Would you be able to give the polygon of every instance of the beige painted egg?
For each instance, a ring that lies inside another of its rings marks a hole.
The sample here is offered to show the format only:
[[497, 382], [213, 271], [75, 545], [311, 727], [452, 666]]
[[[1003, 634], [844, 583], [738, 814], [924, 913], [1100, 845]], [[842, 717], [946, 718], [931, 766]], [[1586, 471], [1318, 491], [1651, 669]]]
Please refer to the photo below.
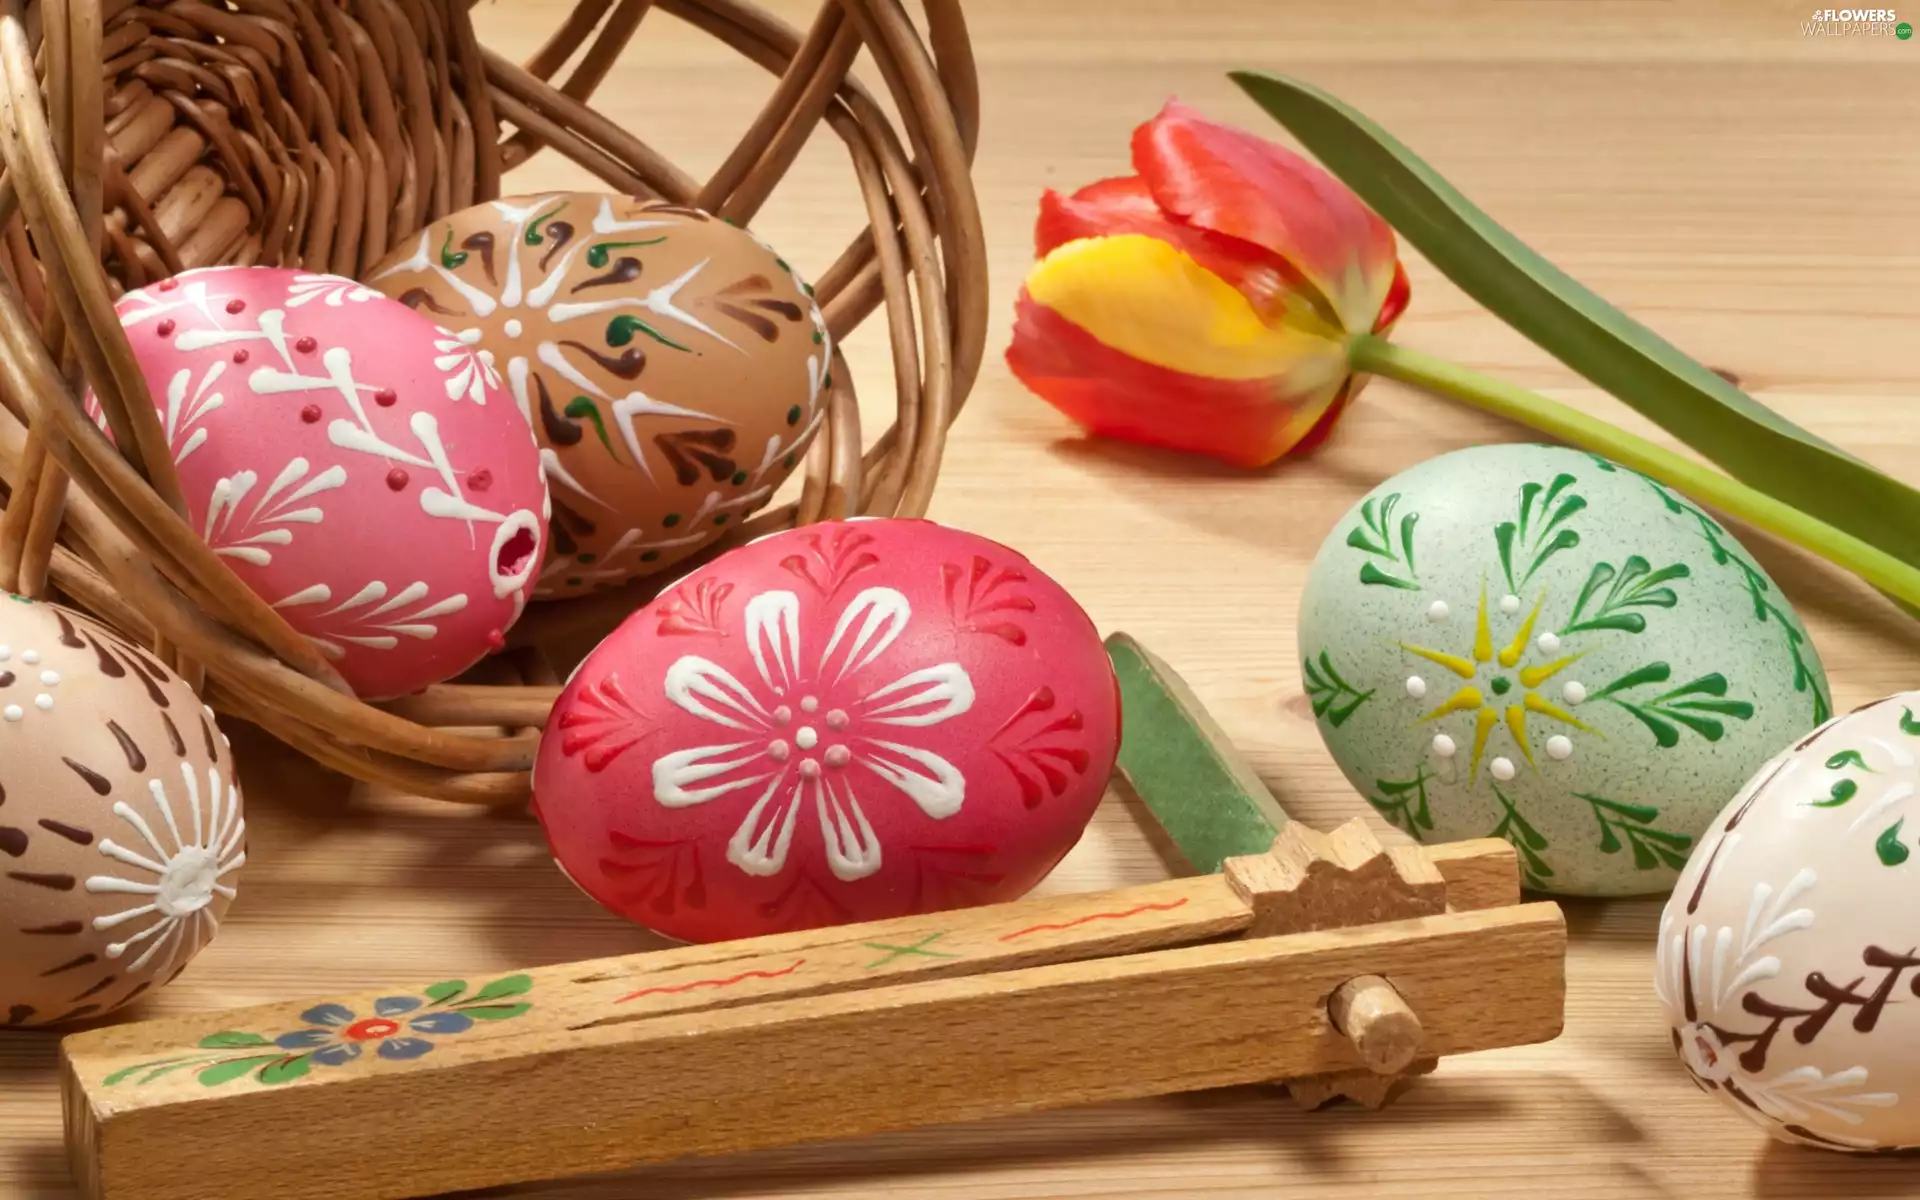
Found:
[[213, 937], [235, 893], [236, 876], [246, 857], [246, 827], [229, 745], [191, 687], [152, 656], [94, 622], [61, 607], [0, 592], [0, 1027], [53, 1026], [119, 1008], [172, 980]]
[[810, 289], [777, 253], [740, 228], [694, 209], [598, 193], [550, 193], [485, 202], [433, 223], [368, 274], [366, 281], [489, 353], [537, 434], [552, 496], [551, 539], [535, 596], [551, 598], [580, 594], [663, 570], [708, 545], [766, 503], [802, 458], [823, 416], [832, 344]]
[[1696, 1082], [1781, 1141], [1852, 1151], [1920, 1150], [1920, 935], [1915, 931], [1914, 904], [1920, 881], [1920, 691], [1891, 696], [1824, 724], [1766, 764], [1709, 827], [1665, 907], [1658, 939], [1656, 989], [1676, 1051]]

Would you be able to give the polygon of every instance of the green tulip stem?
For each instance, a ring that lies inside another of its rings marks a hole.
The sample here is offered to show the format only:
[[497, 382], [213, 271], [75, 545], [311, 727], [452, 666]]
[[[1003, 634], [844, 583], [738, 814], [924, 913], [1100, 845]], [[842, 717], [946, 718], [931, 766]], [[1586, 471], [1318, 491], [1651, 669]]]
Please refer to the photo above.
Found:
[[1920, 605], [1920, 569], [1747, 485], [1599, 419], [1520, 387], [1366, 333], [1351, 339], [1348, 358], [1355, 370], [1396, 380], [1437, 393], [1516, 422], [1637, 471], [1693, 499], [1820, 556], [1907, 604]]

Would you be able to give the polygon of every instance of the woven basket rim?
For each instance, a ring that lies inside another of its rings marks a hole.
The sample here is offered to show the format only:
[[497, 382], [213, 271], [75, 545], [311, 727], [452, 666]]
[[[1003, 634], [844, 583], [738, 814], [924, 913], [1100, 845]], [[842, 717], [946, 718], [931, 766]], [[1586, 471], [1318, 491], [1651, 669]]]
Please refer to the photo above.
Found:
[[[885, 310], [897, 394], [893, 425], [864, 446], [852, 373], [835, 349], [824, 426], [806, 455], [800, 498], [741, 523], [726, 539], [668, 573], [675, 579], [736, 545], [779, 529], [845, 516], [924, 516], [947, 434], [980, 369], [986, 337], [986, 260], [980, 216], [969, 173], [980, 121], [977, 76], [959, 0], [925, 0], [923, 32], [897, 0], [828, 0], [803, 33], [743, 0], [579, 0], [525, 65], [511, 62], [478, 42], [466, 3], [412, 0], [366, 9], [302, 0], [237, 13], [209, 0], [179, 0], [157, 11], [125, 0], [69, 0], [0, 19], [0, 484], [0, 588], [67, 601], [154, 649], [218, 710], [253, 722], [319, 764], [361, 780], [447, 800], [492, 805], [525, 802], [541, 725], [559, 690], [554, 655], [609, 630], [673, 580], [654, 576], [576, 600], [534, 605], [510, 633], [508, 649], [468, 676], [399, 700], [370, 705], [354, 697], [327, 660], [238, 578], [190, 527], [167, 439], [113, 306], [116, 292], [217, 262], [269, 263], [356, 277], [411, 230], [500, 193], [502, 174], [544, 149], [588, 170], [614, 191], [694, 206], [747, 225], [820, 125], [844, 144], [870, 224], [814, 281], [834, 343], [871, 314]], [[706, 32], [776, 77], [767, 101], [710, 179], [693, 179], [590, 104], [652, 9]], [[849, 70], [863, 50], [873, 63], [899, 120]], [[111, 440], [81, 410], [86, 391], [97, 397]]]

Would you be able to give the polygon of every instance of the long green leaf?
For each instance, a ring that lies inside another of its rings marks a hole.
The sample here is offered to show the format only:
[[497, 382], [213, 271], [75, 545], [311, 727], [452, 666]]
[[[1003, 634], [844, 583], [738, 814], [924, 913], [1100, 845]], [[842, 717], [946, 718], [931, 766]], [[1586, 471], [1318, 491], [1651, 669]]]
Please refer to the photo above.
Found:
[[1510, 326], [1749, 485], [1911, 564], [1920, 564], [1920, 493], [1789, 422], [1560, 271], [1481, 211], [1403, 144], [1359, 112], [1308, 84], [1282, 76], [1246, 71], [1231, 73], [1234, 81], [1458, 287]]

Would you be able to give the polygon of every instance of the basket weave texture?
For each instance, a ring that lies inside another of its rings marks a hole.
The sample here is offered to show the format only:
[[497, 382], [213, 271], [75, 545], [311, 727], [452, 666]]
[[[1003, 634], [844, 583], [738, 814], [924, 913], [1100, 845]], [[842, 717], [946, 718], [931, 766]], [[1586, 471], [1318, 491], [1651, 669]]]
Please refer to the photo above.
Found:
[[[0, 7], [0, 588], [70, 602], [148, 644], [197, 684], [215, 709], [254, 722], [319, 763], [357, 778], [447, 800], [491, 805], [524, 802], [541, 725], [558, 691], [552, 651], [608, 631], [670, 580], [654, 579], [571, 601], [534, 606], [512, 632], [510, 648], [459, 680], [374, 706], [355, 699], [322, 656], [231, 572], [190, 527], [161, 425], [112, 304], [121, 293], [190, 268], [225, 263], [291, 266], [355, 277], [428, 222], [500, 194], [502, 174], [543, 149], [574, 161], [620, 192], [697, 206], [746, 225], [822, 123], [844, 144], [870, 224], [831, 265], [806, 264], [835, 343], [868, 316], [885, 311], [898, 400], [893, 425], [864, 445], [851, 372], [837, 360], [827, 419], [809, 454], [799, 500], [760, 514], [700, 559], [780, 528], [851, 515], [921, 516], [929, 500], [946, 433], [980, 366], [986, 327], [985, 249], [969, 171], [979, 117], [976, 74], [958, 0], [926, 0], [920, 28], [897, 0], [828, 0], [804, 33], [739, 0], [580, 0], [532, 60], [518, 66], [479, 44], [463, 0], [42, 0]], [[652, 9], [708, 32], [776, 77], [768, 99], [711, 179], [696, 180], [590, 106], [591, 97]], [[848, 71], [863, 48], [877, 68], [898, 120]], [[90, 386], [114, 434], [110, 441], [80, 408]]]

